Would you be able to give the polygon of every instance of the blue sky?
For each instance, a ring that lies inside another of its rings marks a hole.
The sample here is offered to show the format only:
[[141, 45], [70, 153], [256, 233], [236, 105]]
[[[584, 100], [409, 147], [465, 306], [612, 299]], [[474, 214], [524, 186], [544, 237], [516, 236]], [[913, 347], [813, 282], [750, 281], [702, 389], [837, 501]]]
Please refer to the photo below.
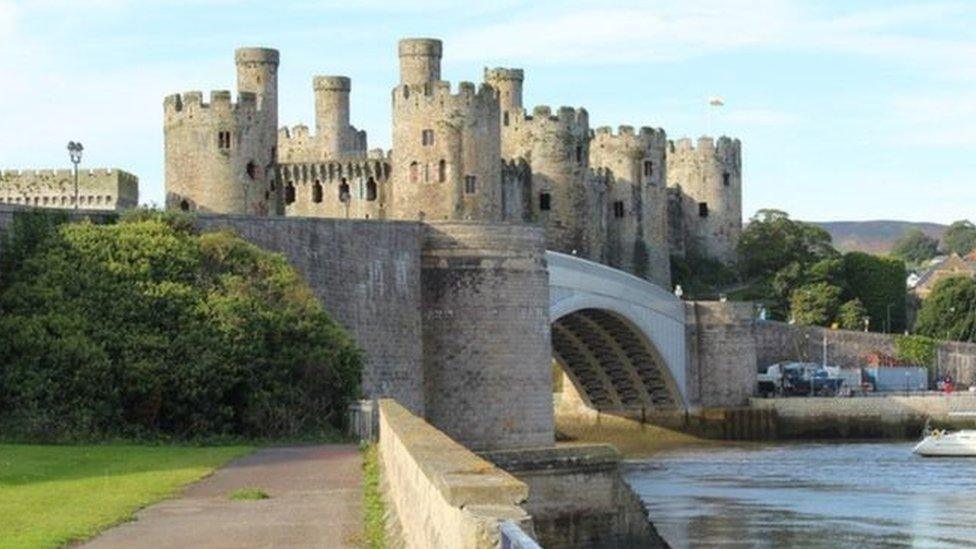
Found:
[[[244, 2], [229, 0], [47, 0], [0, 2], [0, 168], [61, 167], [67, 165], [66, 142], [80, 139], [86, 146], [84, 165], [120, 167], [140, 175], [143, 202], [163, 201], [162, 98], [172, 92], [233, 88], [233, 48], [246, 44], [280, 48], [280, 123], [313, 125], [312, 75], [339, 74], [353, 78], [352, 122], [369, 133], [371, 147], [390, 146], [390, 90], [396, 80], [396, 41], [403, 36], [433, 36], [445, 40], [444, 79], [480, 81], [483, 66], [523, 67], [526, 71], [526, 104], [586, 106], [593, 126], [626, 124], [664, 127], [672, 138], [724, 133], [744, 140], [745, 216], [762, 207], [776, 207], [808, 220], [906, 219], [945, 222], [973, 216], [976, 193], [976, 2], [709, 0], [622, 2], [514, 1], [473, 2], [381, 0]], [[727, 104], [717, 110], [706, 105], [710, 96], [722, 96]]]

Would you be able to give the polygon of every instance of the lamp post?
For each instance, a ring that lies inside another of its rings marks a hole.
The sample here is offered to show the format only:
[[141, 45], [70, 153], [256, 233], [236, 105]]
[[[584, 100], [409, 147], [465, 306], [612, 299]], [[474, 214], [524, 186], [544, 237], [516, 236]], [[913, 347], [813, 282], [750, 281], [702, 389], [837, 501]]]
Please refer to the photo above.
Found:
[[73, 165], [74, 193], [74, 208], [78, 210], [79, 204], [78, 171], [78, 165], [80, 164], [82, 157], [83, 147], [81, 143], [79, 142], [70, 141], [67, 146], [70, 158]]

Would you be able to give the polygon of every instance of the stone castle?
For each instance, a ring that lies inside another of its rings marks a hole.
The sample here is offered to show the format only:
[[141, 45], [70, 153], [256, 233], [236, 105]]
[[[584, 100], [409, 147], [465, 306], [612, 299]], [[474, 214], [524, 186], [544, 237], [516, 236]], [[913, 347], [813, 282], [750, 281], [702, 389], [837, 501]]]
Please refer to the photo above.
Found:
[[48, 208], [75, 208], [85, 210], [121, 210], [135, 208], [138, 204], [138, 179], [135, 175], [119, 169], [102, 169], [78, 170], [78, 196], [76, 205], [73, 172], [67, 169], [28, 170], [0, 170], [0, 204], [7, 204]]
[[693, 254], [732, 262], [741, 228], [741, 144], [732, 138], [669, 141], [664, 130], [646, 127], [590, 128], [586, 109], [538, 106], [527, 112], [522, 103], [524, 71], [511, 68], [486, 69], [482, 85], [462, 81], [455, 89], [441, 78], [442, 41], [431, 39], [404, 39], [399, 42], [400, 82], [392, 89], [392, 151], [369, 150], [366, 133], [350, 124], [351, 80], [344, 76], [314, 76], [315, 132], [303, 125], [278, 129], [277, 50], [247, 47], [236, 51], [238, 100], [234, 102], [230, 91], [212, 91], [207, 103], [200, 91], [168, 96], [164, 102], [166, 208], [216, 213], [343, 218], [534, 223], [544, 227], [548, 248], [605, 263], [665, 286], [670, 286], [669, 256]]

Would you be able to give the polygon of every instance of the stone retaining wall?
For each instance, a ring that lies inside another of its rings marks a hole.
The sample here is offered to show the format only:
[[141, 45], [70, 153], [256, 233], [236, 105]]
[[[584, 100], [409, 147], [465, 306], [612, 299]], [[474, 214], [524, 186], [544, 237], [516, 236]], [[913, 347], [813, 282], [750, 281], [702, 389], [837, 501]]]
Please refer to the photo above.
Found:
[[918, 436], [926, 422], [930, 420], [934, 426], [961, 428], [971, 428], [976, 426], [976, 417], [964, 414], [976, 411], [976, 395], [969, 393], [957, 393], [950, 395], [931, 394], [925, 395], [851, 397], [826, 398], [820, 397], [756, 398], [750, 399], [750, 407], [757, 409], [775, 410], [777, 418], [777, 435], [781, 438], [912, 438]]
[[403, 545], [408, 548], [435, 549], [496, 548], [500, 543], [499, 525], [505, 520], [512, 520], [532, 534], [532, 519], [520, 505], [528, 499], [528, 485], [474, 454], [391, 399], [383, 399], [378, 402], [380, 417], [379, 456], [388, 504], [398, 523]]

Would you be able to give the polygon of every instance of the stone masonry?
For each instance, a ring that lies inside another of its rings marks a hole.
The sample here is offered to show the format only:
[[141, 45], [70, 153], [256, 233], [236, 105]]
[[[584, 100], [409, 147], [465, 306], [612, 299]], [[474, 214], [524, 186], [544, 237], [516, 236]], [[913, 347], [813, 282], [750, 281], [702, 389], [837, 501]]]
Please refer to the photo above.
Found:
[[[0, 204], [7, 204], [53, 208], [75, 208], [74, 176], [71, 170], [61, 169], [59, 170], [5, 170], [0, 173]], [[138, 205], [138, 178], [133, 174], [117, 169], [78, 170], [78, 208], [86, 210], [119, 210], [133, 208]]]
[[201, 91], [172, 95], [164, 103], [167, 208], [217, 213], [431, 221], [526, 222], [544, 227], [547, 248], [610, 264], [669, 288], [669, 257], [689, 251], [732, 262], [741, 225], [741, 146], [737, 140], [703, 138], [695, 149], [688, 140], [669, 142], [663, 129], [621, 127], [616, 135], [608, 129], [591, 130], [585, 108], [539, 106], [527, 111], [521, 104], [525, 72], [516, 68], [486, 68], [482, 85], [462, 82], [453, 87], [441, 77], [442, 42], [432, 38], [408, 38], [399, 42], [400, 80], [391, 93], [393, 150], [368, 150], [367, 135], [351, 124], [349, 102], [353, 81], [342, 75], [315, 76], [312, 83], [315, 100], [315, 133], [304, 125], [278, 129], [277, 50], [247, 47], [237, 50], [238, 96], [235, 103], [229, 91], [215, 91], [205, 103]]

